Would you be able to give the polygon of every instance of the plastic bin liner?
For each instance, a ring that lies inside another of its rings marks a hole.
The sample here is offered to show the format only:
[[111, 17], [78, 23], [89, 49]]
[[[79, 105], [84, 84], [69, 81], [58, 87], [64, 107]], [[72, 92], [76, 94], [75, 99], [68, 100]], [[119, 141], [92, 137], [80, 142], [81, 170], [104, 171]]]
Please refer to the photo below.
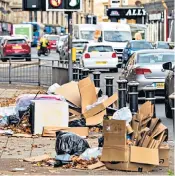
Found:
[[56, 140], [56, 144], [55, 148], [57, 155], [64, 154], [76, 155], [78, 156], [82, 154], [87, 148], [90, 148], [88, 142], [79, 136], [73, 133], [67, 132], [57, 131], [59, 132], [56, 132], [57, 139]]
[[69, 122], [69, 127], [86, 127], [86, 122], [84, 118], [81, 119], [72, 121]]

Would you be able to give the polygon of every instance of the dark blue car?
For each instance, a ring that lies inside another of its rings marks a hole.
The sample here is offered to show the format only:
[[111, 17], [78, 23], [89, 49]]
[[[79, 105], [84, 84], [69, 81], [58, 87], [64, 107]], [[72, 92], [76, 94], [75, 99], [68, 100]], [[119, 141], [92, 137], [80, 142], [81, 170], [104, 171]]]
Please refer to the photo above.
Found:
[[123, 49], [123, 53], [122, 60], [123, 58], [123, 63], [126, 63], [130, 57], [135, 51], [147, 49], [153, 49], [153, 47], [151, 43], [147, 41], [143, 40], [132, 40], [128, 42], [124, 50]]

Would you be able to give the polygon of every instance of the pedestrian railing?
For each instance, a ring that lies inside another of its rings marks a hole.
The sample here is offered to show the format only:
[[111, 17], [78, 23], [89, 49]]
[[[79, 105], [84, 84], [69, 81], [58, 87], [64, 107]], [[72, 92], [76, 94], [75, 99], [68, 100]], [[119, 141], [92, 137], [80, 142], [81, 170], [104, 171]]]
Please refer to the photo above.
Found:
[[[65, 68], [64, 69], [64, 71], [69, 69], [68, 68], [68, 61], [51, 60], [49, 59], [32, 58], [32, 62], [28, 62], [20, 60], [13, 60], [13, 58], [8, 58], [10, 59], [6, 62], [1, 62], [0, 60], [0, 82], [12, 84], [12, 83], [23, 84], [29, 84], [41, 86], [49, 86], [53, 84], [53, 70], [59, 69], [58, 70]], [[59, 78], [62, 75], [54, 75]], [[61, 71], [57, 73], [61, 74]]]

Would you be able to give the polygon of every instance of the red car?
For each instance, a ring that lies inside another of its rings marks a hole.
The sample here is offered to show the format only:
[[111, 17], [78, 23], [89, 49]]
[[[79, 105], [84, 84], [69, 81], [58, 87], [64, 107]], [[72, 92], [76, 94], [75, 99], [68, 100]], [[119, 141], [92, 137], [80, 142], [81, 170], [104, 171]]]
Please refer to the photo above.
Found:
[[49, 40], [49, 45], [51, 50], [56, 50], [56, 42], [59, 38], [59, 36], [57, 35], [47, 35], [47, 39]]
[[13, 59], [18, 58], [22, 59], [26, 59], [26, 61], [31, 61], [31, 48], [26, 40], [27, 39], [21, 38], [15, 38], [14, 37], [6, 39], [2, 45], [0, 53], [0, 59], [4, 62], [6, 62], [9, 58]]

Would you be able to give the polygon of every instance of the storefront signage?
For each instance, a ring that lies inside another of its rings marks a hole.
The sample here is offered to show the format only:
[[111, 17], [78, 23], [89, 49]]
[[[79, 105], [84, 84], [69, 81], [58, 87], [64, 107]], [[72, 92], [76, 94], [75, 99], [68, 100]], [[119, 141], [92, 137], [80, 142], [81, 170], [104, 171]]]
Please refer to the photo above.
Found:
[[146, 11], [143, 9], [128, 9], [127, 14], [126, 12], [126, 16], [145, 16], [146, 15]]
[[114, 16], [120, 16], [119, 12], [116, 10], [115, 11], [111, 11], [111, 14], [109, 15]]
[[161, 20], [162, 18], [162, 14], [160, 13], [156, 13], [158, 14], [149, 14], [149, 20], [152, 21]]

